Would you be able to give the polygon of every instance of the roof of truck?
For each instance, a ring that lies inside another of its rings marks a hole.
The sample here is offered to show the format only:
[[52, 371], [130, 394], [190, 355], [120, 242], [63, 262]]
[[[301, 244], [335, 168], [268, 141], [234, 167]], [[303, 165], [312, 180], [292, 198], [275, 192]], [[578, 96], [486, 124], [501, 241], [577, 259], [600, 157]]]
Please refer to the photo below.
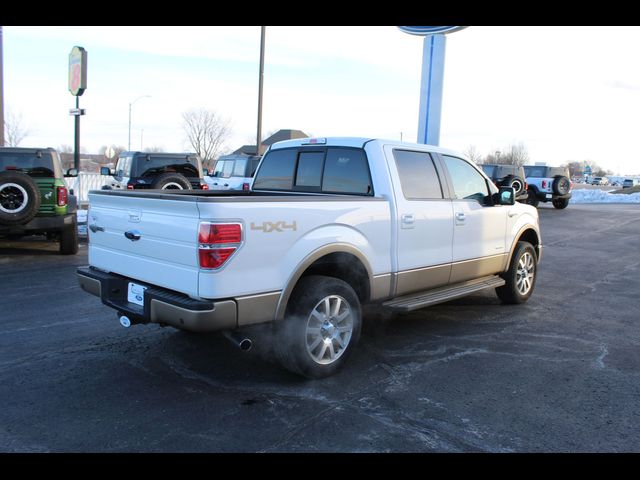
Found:
[[466, 158], [466, 156], [460, 152], [444, 148], [437, 146], [407, 142], [403, 142], [395, 140], [370, 138], [366, 137], [309, 137], [311, 138], [296, 139], [278, 142], [271, 145], [271, 149], [278, 149], [305, 146], [338, 146], [362, 148], [367, 142], [378, 142], [384, 145], [390, 145], [396, 148], [415, 149], [424, 150]]

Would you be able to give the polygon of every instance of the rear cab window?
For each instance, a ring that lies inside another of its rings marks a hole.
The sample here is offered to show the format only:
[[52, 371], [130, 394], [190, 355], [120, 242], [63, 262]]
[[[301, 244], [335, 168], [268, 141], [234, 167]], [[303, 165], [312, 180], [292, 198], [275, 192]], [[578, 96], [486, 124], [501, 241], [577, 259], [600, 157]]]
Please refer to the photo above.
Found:
[[369, 196], [373, 195], [373, 189], [367, 157], [363, 149], [346, 147], [315, 147], [311, 148], [292, 148], [278, 149], [268, 152], [263, 160], [253, 185], [253, 190], [267, 190], [301, 192], [312, 192], [332, 194], [364, 195]]

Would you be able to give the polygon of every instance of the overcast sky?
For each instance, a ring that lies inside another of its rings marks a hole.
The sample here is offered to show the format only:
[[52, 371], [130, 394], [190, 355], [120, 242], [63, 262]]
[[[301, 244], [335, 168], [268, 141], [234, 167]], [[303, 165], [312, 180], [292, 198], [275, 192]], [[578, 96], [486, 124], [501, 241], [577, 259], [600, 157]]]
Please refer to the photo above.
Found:
[[[233, 133], [227, 145], [230, 150], [255, 141], [260, 27], [3, 27], [5, 117], [10, 112], [20, 116], [30, 133], [20, 146], [48, 146], [73, 145], [73, 119], [68, 112], [76, 104], [68, 89], [68, 55], [75, 44], [88, 50], [88, 87], [79, 104], [88, 111], [81, 124], [82, 147], [95, 154], [102, 145], [128, 145], [128, 104], [146, 94], [132, 106], [132, 150], [157, 146], [167, 151], [188, 151], [181, 124], [181, 112], [191, 108], [213, 109], [231, 121]], [[593, 160], [617, 173], [640, 174], [640, 152], [635, 142], [640, 131], [640, 27], [471, 27], [448, 36], [440, 145], [462, 151], [474, 144], [482, 155], [504, 149], [511, 143], [524, 142], [532, 162], [562, 163], [577, 160]], [[263, 121], [264, 134], [283, 128], [298, 129], [315, 136], [363, 136], [416, 141], [423, 39], [403, 33], [395, 27], [313, 27], [267, 27], [266, 40]]]

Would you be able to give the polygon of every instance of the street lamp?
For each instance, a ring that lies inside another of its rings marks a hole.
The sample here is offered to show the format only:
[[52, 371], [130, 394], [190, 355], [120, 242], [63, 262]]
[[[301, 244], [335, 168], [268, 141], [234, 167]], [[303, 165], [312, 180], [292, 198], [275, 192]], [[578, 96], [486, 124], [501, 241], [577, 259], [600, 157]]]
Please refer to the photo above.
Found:
[[128, 139], [128, 149], [130, 152], [131, 148], [131, 108], [134, 103], [143, 98], [151, 98], [151, 96], [149, 95], [144, 95], [137, 98], [133, 101], [129, 103], [129, 118]]

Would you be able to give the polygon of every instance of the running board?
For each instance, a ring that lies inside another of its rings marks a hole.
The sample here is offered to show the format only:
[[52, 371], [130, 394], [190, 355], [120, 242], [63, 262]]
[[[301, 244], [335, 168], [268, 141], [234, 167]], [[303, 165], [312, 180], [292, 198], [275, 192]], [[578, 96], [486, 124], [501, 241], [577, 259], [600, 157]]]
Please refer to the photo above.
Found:
[[462, 297], [489, 288], [495, 288], [505, 285], [505, 280], [496, 275], [492, 275], [447, 286], [424, 292], [420, 292], [396, 298], [383, 303], [383, 306], [394, 311], [407, 312]]

